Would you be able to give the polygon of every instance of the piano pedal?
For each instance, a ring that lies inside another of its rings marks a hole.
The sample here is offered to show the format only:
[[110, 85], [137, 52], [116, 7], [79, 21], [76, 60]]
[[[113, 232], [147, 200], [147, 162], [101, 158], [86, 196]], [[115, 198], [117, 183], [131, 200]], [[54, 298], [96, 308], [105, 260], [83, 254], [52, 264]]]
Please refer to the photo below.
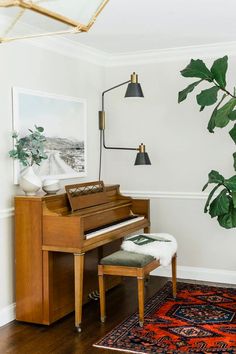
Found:
[[144, 280], [144, 286], [147, 287], [149, 285], [150, 281], [150, 275], [147, 275]]
[[90, 292], [88, 296], [90, 300], [97, 301], [99, 298], [100, 297], [99, 294], [98, 290], [94, 290], [96, 291], [92, 291], [91, 294]]

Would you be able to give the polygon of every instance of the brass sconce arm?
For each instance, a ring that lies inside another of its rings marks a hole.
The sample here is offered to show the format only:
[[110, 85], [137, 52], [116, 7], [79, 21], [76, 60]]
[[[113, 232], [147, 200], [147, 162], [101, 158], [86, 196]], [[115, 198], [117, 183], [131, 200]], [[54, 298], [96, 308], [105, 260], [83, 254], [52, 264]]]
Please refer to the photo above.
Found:
[[105, 149], [124, 150], [139, 150], [139, 148], [131, 148], [119, 147], [115, 147], [107, 146], [105, 142], [105, 112], [104, 108], [105, 104], [105, 97], [104, 97], [106, 93], [126, 84], [131, 82], [131, 79], [129, 80], [114, 86], [102, 92], [102, 111], [99, 111], [99, 128], [102, 132], [103, 138], [103, 146]]
[[126, 84], [131, 82], [131, 80], [127, 80], [129, 81], [126, 81], [122, 83], [112, 87], [102, 92], [102, 111], [104, 111], [104, 97], [105, 93], [109, 92], [110, 91]]
[[122, 147], [118, 147], [108, 146], [105, 144], [105, 132], [103, 129], [103, 147], [106, 149], [121, 150], [134, 150], [138, 151], [140, 149], [138, 148]]

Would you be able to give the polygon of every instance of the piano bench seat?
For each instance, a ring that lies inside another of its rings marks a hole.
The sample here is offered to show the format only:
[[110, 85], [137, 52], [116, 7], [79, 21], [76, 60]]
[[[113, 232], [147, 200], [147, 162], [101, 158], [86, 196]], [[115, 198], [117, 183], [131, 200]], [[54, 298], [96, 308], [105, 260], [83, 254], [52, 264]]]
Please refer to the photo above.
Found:
[[[104, 275], [127, 276], [136, 277], [138, 286], [138, 295], [139, 317], [139, 325], [142, 327], [144, 323], [144, 286], [145, 278], [149, 273], [155, 269], [160, 266], [160, 261], [149, 255], [148, 255], [120, 250], [109, 255], [101, 259], [98, 268], [99, 287], [100, 299], [100, 314], [101, 322], [105, 322], [106, 315], [105, 302], [105, 292]], [[171, 264], [172, 266], [172, 293], [174, 298], [176, 298], [176, 254], [173, 255]]]
[[100, 264], [103, 265], [109, 265], [133, 267], [139, 267], [137, 268], [144, 267], [147, 263], [148, 265], [151, 261], [155, 260], [155, 258], [149, 255], [140, 254], [132, 252], [124, 251], [120, 250], [118, 251], [113, 253], [101, 259]]

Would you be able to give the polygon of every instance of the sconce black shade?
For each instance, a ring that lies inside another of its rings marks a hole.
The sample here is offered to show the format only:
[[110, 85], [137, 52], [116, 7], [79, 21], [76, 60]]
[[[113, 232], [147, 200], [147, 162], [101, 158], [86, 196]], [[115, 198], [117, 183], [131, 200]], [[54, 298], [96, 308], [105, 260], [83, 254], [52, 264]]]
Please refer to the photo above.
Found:
[[129, 83], [125, 94], [125, 97], [139, 97], [143, 98], [144, 97], [141, 86], [139, 83], [131, 83], [133, 82]]
[[150, 160], [147, 152], [138, 152], [136, 158], [134, 165], [151, 165], [151, 161]]

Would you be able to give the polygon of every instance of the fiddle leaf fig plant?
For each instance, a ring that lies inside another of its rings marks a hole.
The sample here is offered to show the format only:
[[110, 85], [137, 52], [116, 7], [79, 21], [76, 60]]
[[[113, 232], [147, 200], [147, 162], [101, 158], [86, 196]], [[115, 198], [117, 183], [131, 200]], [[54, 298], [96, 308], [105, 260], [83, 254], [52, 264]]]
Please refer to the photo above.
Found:
[[15, 144], [13, 149], [9, 151], [9, 156], [15, 159], [18, 159], [23, 166], [31, 166], [35, 164], [40, 165], [41, 161], [48, 158], [45, 152], [45, 146], [46, 139], [44, 135], [43, 136], [44, 129], [43, 127], [39, 127], [35, 125], [35, 130], [28, 129], [30, 133], [26, 137], [19, 138], [18, 133], [13, 132], [12, 137], [15, 141]]
[[[214, 133], [215, 128], [223, 128], [230, 124], [234, 124], [229, 131], [229, 135], [236, 145], [236, 123], [232, 123], [236, 120], [236, 88], [231, 93], [226, 87], [226, 75], [228, 67], [228, 56], [216, 59], [210, 69], [201, 59], [196, 60], [192, 59], [185, 69], [181, 71], [182, 77], [197, 78], [198, 80], [190, 84], [183, 90], [178, 93], [178, 103], [184, 101], [187, 97], [196, 87], [202, 83], [207, 83], [209, 87], [199, 92], [196, 96], [197, 103], [200, 107], [201, 112], [208, 106], [214, 106], [207, 128], [210, 133]], [[205, 213], [209, 213], [212, 218], [216, 217], [221, 226], [228, 229], [236, 227], [236, 175], [226, 179], [217, 171], [213, 170], [208, 174], [208, 181], [203, 188], [203, 192], [209, 185], [214, 185], [207, 199], [204, 210]], [[236, 172], [236, 151], [233, 155], [234, 169]], [[216, 191], [217, 195], [215, 196]]]

